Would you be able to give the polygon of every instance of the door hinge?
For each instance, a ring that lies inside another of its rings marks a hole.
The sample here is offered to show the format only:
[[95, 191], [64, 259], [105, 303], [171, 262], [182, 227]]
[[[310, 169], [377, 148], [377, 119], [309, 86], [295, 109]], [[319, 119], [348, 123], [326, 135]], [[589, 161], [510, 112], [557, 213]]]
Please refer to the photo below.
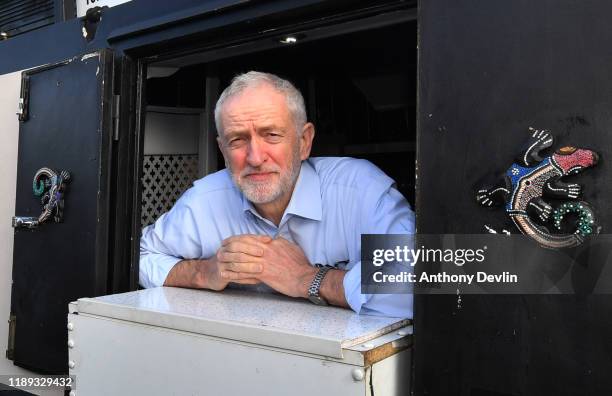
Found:
[[21, 79], [21, 88], [17, 114], [19, 121], [27, 121], [29, 115], [28, 113], [30, 90], [30, 78], [28, 74], [24, 72]]
[[16, 316], [11, 314], [8, 322], [9, 324], [8, 340], [6, 354], [6, 358], [10, 360], [14, 360], [14, 352], [15, 336], [16, 320]]
[[113, 102], [112, 106], [113, 112], [113, 140], [118, 142], [119, 138], [120, 116], [120, 95], [113, 95]]

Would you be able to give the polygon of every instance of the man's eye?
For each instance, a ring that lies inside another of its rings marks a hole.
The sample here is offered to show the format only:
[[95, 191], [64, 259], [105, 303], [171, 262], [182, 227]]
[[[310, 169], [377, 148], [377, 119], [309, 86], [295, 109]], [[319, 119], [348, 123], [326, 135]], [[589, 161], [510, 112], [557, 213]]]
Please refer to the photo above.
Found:
[[245, 140], [242, 138], [233, 138], [228, 141], [228, 143], [230, 146], [234, 146], [239, 144], [243, 142]]

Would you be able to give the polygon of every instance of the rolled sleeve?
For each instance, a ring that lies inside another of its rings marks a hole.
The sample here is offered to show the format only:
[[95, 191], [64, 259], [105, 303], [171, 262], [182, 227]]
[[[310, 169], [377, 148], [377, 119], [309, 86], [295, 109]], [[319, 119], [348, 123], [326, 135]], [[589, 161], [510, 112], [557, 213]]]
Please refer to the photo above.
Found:
[[345, 275], [343, 282], [346, 300], [352, 310], [360, 314], [365, 314], [394, 317], [403, 318], [413, 318], [413, 294], [361, 294], [361, 262], [357, 262]]
[[[406, 318], [413, 318], [413, 294], [361, 294], [361, 261], [354, 264], [345, 275], [343, 283], [347, 303], [356, 313]], [[415, 234], [414, 214], [405, 198], [393, 186], [389, 186], [384, 192], [375, 196], [375, 204], [369, 206], [373, 210], [362, 228], [361, 234]]]
[[140, 259], [139, 281], [141, 286], [145, 288], [150, 288], [162, 286], [171, 270], [176, 264], [182, 260], [182, 259], [170, 256], [161, 255], [143, 254]]
[[190, 209], [179, 200], [171, 211], [163, 215], [153, 224], [143, 229], [142, 236], [140, 240], [139, 281], [141, 286], [147, 288], [163, 286], [168, 274], [177, 263], [184, 259], [201, 258], [202, 250], [193, 216]]
[[361, 262], [358, 262], [349, 270], [345, 274], [343, 281], [345, 296], [346, 301], [353, 311], [360, 313], [362, 307], [371, 297], [371, 295], [363, 294], [361, 292]]

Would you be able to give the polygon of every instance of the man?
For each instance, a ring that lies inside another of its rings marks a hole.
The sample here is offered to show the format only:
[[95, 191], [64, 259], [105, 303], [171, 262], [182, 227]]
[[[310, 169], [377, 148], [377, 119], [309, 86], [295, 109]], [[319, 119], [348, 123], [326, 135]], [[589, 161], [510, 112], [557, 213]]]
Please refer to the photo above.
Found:
[[140, 282], [144, 287], [169, 286], [223, 290], [230, 283], [254, 285], [263, 284], [285, 295], [310, 299], [317, 304], [329, 304], [352, 308], [355, 312], [400, 317], [412, 317], [412, 295], [363, 295], [360, 291], [360, 234], [414, 234], [414, 215], [405, 199], [393, 186], [393, 181], [370, 162], [348, 158], [309, 158], [315, 131], [313, 124], [307, 122], [303, 97], [291, 83], [268, 73], [249, 72], [236, 77], [220, 96], [215, 109], [218, 143], [227, 168], [198, 180], [177, 202], [174, 207], [154, 224], [144, 229], [141, 241]]

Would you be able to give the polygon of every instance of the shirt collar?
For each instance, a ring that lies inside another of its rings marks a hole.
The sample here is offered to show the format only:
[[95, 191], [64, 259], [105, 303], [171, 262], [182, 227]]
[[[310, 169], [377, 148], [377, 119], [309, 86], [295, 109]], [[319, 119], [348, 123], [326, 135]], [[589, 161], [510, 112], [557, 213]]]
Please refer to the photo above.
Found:
[[[292, 196], [283, 216], [282, 224], [285, 217], [290, 214], [318, 221], [322, 220], [322, 206], [320, 180], [318, 175], [312, 166], [308, 161], [302, 161], [301, 166], [300, 173], [296, 182]], [[254, 206], [243, 194], [241, 194], [243, 207], [244, 212], [249, 211], [256, 216], [261, 218]]]

